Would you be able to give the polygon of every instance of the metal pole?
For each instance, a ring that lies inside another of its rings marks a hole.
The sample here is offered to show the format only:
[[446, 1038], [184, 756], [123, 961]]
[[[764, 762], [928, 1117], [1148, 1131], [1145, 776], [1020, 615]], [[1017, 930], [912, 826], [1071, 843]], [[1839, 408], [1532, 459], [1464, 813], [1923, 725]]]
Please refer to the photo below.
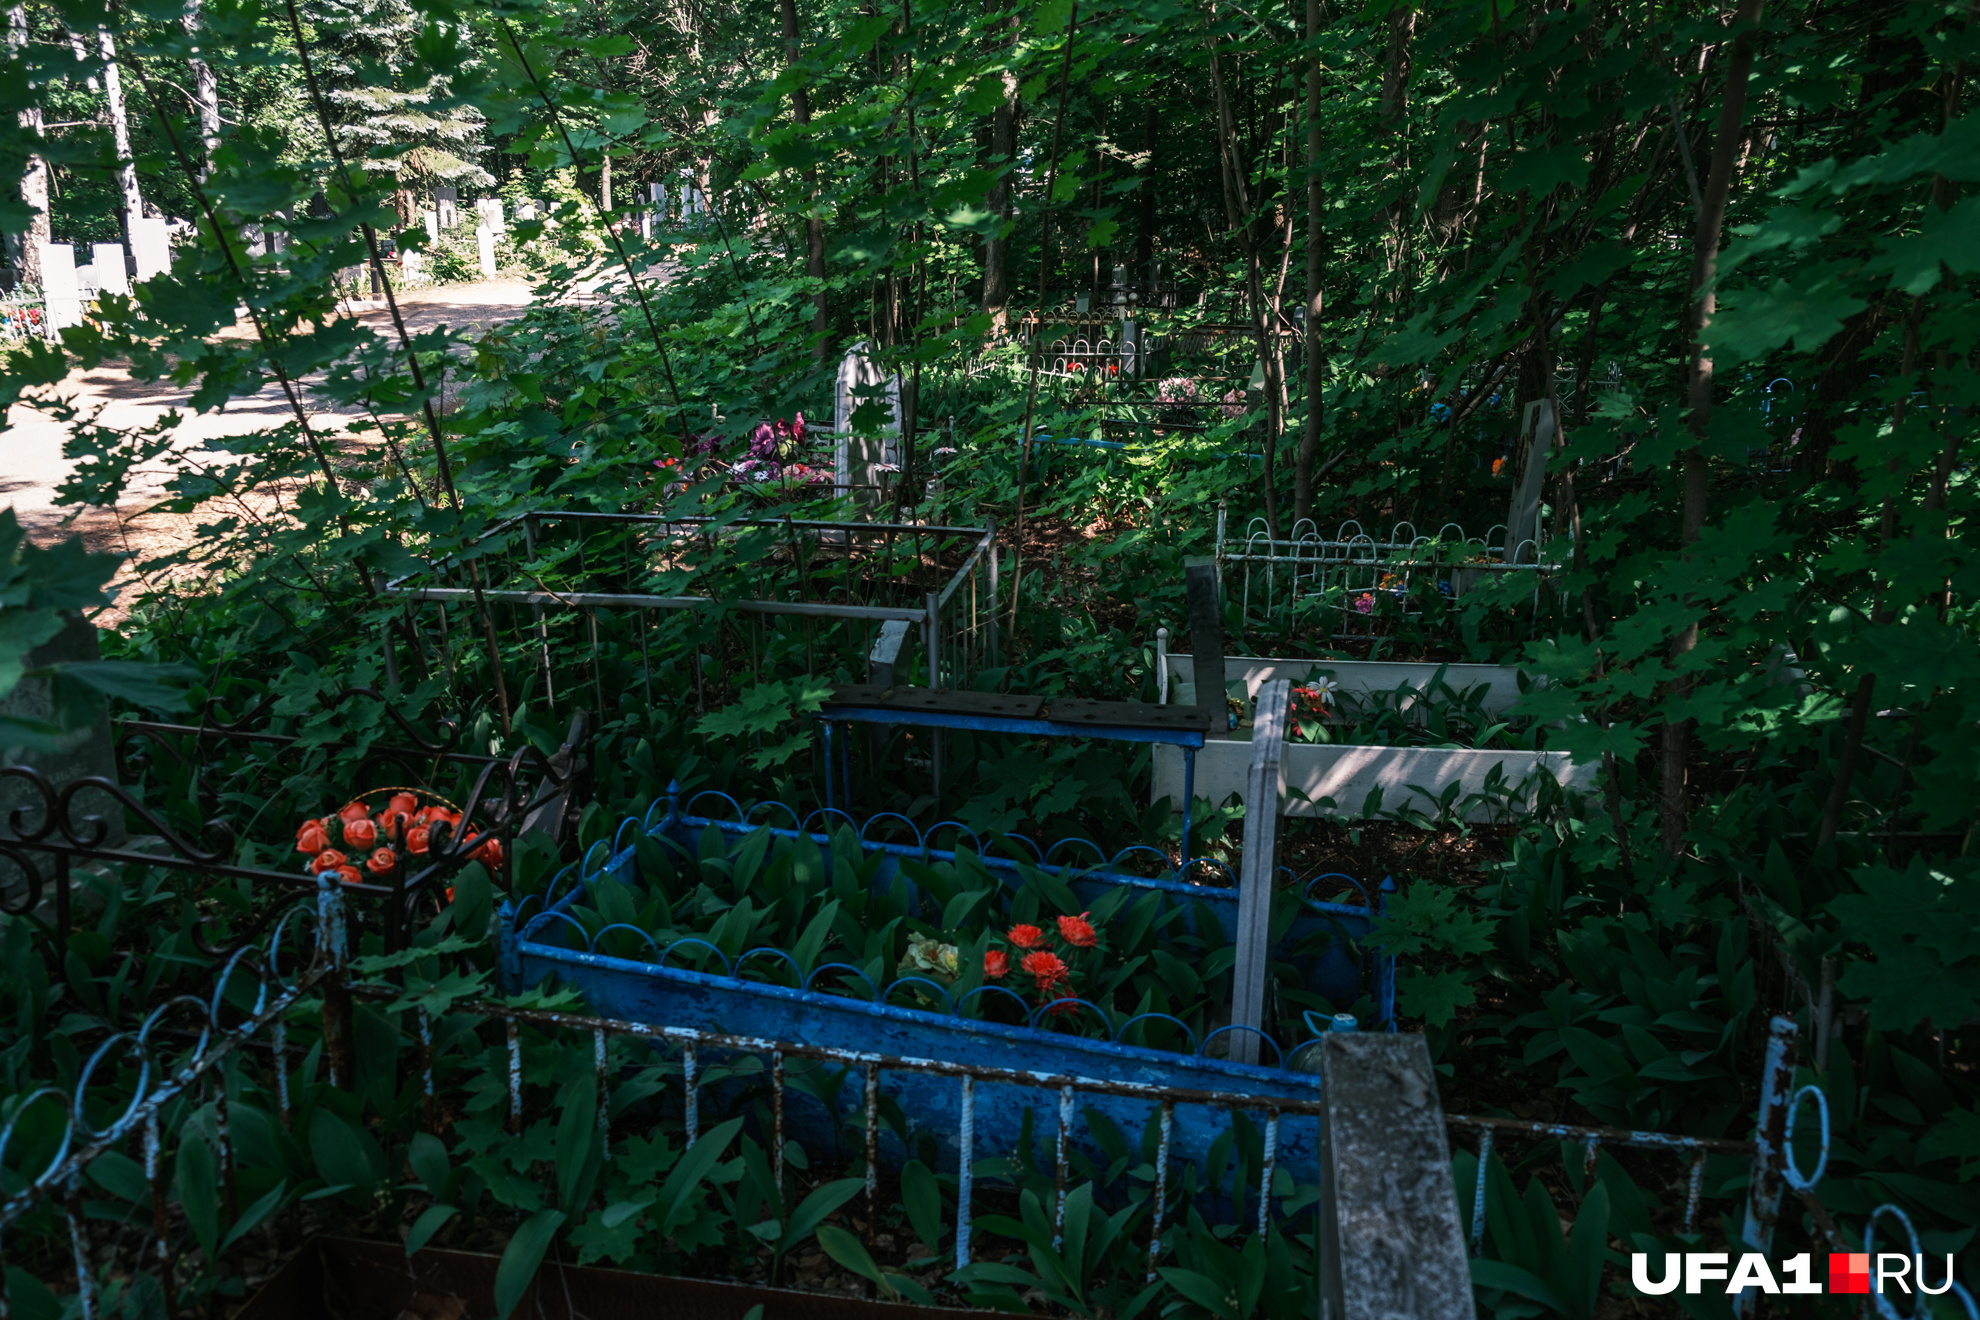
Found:
[[1239, 886], [1231, 1024], [1234, 1028], [1229, 1057], [1243, 1063], [1258, 1063], [1258, 1035], [1264, 1028], [1270, 953], [1270, 909], [1275, 867], [1276, 826], [1282, 789], [1282, 757], [1291, 681], [1277, 678], [1260, 688], [1247, 784], [1243, 850]]
[[[1786, 1125], [1794, 1073], [1795, 1022], [1784, 1016], [1775, 1016], [1770, 1023], [1755, 1134], [1755, 1153], [1741, 1238], [1754, 1252], [1769, 1252], [1785, 1186], [1783, 1173]], [[1760, 1293], [1757, 1287], [1747, 1287], [1738, 1292], [1734, 1309], [1741, 1320], [1747, 1320], [1755, 1314]]]

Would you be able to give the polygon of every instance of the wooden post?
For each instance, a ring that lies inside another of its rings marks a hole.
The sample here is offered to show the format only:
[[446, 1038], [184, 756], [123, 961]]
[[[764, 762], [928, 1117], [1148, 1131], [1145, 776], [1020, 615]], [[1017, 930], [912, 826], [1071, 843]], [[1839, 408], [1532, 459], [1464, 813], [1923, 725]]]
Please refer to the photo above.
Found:
[[1231, 1026], [1250, 1030], [1233, 1030], [1228, 1057], [1240, 1062], [1258, 1063], [1258, 1033], [1263, 1031], [1270, 955], [1270, 909], [1275, 877], [1276, 827], [1283, 790], [1282, 757], [1290, 695], [1290, 680], [1276, 678], [1260, 687], [1255, 720], [1245, 802], [1245, 818], [1236, 928]]

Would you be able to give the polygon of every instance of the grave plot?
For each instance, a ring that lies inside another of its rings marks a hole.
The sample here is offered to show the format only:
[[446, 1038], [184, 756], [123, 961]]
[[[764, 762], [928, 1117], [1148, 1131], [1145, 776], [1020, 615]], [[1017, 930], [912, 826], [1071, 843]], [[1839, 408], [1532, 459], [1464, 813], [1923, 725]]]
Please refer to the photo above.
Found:
[[[1206, 688], [1225, 696], [1227, 712], [1225, 736], [1209, 738], [1188, 767], [1170, 748], [1155, 749], [1151, 801], [1206, 799], [1215, 807], [1234, 797], [1250, 802], [1247, 774], [1254, 724], [1252, 710], [1262, 686], [1277, 679], [1292, 683], [1290, 728], [1279, 789], [1286, 815], [1360, 816], [1372, 806], [1483, 821], [1506, 819], [1561, 791], [1593, 792], [1598, 768], [1595, 763], [1577, 763], [1564, 752], [1502, 745], [1510, 729], [1506, 717], [1528, 680], [1514, 667], [1390, 661], [1323, 660], [1169, 652], [1167, 629], [1161, 629], [1155, 646], [1159, 702], [1197, 707]], [[1221, 644], [1221, 620], [1212, 566], [1190, 567], [1192, 636]], [[1486, 746], [1453, 746], [1469, 740]]]
[[682, 701], [702, 712], [735, 700], [745, 673], [861, 673], [875, 641], [888, 627], [914, 643], [903, 651], [903, 671], [951, 687], [997, 659], [995, 534], [992, 528], [792, 520], [679, 518], [653, 514], [544, 511], [502, 521], [464, 549], [387, 583], [384, 590], [406, 602], [413, 663], [449, 676], [457, 691], [484, 691], [506, 714], [525, 698], [557, 709], [588, 704], [607, 712], [626, 702]]
[[[1275, 941], [1260, 916], [1272, 903], [1271, 837], [1255, 841], [1249, 889], [1226, 890], [1045, 859], [1080, 849], [1076, 840], [1023, 859], [1000, 856], [954, 825], [906, 843], [880, 839], [895, 817], [855, 824], [840, 811], [820, 811], [803, 821], [777, 803], [748, 814], [789, 820], [789, 827], [751, 820], [719, 794], [704, 794], [685, 809], [673, 798], [619, 829], [614, 843], [501, 914], [502, 977], [510, 992], [549, 981], [574, 987], [595, 1011], [619, 1018], [918, 1058], [969, 1059], [1015, 1072], [1100, 1075], [1131, 1085], [1274, 1095], [1308, 1085], [1282, 1072], [1292, 1043], [1316, 1021], [1300, 1004], [1370, 1005], [1386, 1021], [1395, 970], [1369, 939], [1382, 895], [1364, 890], [1363, 906], [1282, 895]], [[1220, 1129], [1180, 1118], [1174, 1136], [1178, 1158], [1201, 1160]], [[1020, 1108], [983, 1114], [976, 1134], [995, 1145], [1018, 1140]], [[729, 805], [734, 820], [691, 814], [702, 799]], [[940, 1090], [911, 1100], [942, 1113], [951, 1100]], [[1312, 1136], [1287, 1131], [1285, 1153], [1308, 1151]], [[1132, 1116], [1093, 1101], [1118, 1122]], [[1051, 1096], [1026, 1097], [1046, 1112]], [[907, 954], [894, 955], [904, 925]]]

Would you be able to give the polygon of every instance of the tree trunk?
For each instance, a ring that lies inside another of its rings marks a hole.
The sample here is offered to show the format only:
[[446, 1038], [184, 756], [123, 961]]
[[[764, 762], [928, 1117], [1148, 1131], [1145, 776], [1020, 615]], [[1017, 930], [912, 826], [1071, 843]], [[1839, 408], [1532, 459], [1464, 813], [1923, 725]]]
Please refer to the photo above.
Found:
[[990, 236], [985, 246], [982, 309], [992, 317], [992, 334], [1000, 334], [1005, 330], [1009, 290], [1009, 228], [1013, 211], [1009, 170], [1013, 167], [1018, 109], [1019, 84], [1015, 76], [1007, 71], [1003, 76], [1006, 98], [994, 111], [992, 127], [991, 167], [1000, 173], [988, 196], [987, 209], [1000, 220], [1000, 228]]
[[[17, 238], [20, 246], [15, 266], [21, 284], [40, 287], [43, 281], [42, 249], [52, 238], [49, 215], [49, 171], [45, 158], [38, 153], [29, 156], [20, 184], [20, 194], [32, 217], [27, 231]], [[10, 49], [18, 52], [28, 41], [28, 23], [24, 7], [16, 7], [8, 12], [8, 42]], [[39, 108], [19, 112], [19, 124], [39, 138], [44, 119]]]
[[[217, 80], [210, 63], [196, 56], [189, 61], [193, 84], [193, 105], [199, 124], [204, 149], [200, 177], [203, 182], [211, 173], [213, 157], [219, 143], [220, 126], [218, 104]], [[184, 29], [198, 40], [202, 0], [190, 0], [183, 21]]]
[[1136, 241], [1132, 279], [1146, 282], [1147, 294], [1151, 300], [1155, 292], [1153, 279], [1154, 245], [1156, 218], [1155, 188], [1157, 175], [1155, 159], [1159, 141], [1159, 120], [1157, 111], [1151, 100], [1144, 108], [1142, 181], [1137, 202]]
[[[1744, 105], [1763, 0], [1741, 0], [1731, 22], [1736, 33], [1728, 59], [1710, 169], [1697, 219], [1687, 319], [1689, 428], [1696, 443], [1680, 456], [1683, 483], [1680, 542], [1687, 548], [1699, 539], [1706, 519], [1709, 469], [1701, 447], [1711, 422], [1713, 366], [1702, 337], [1714, 311], [1717, 259], [1742, 130]], [[1684, 781], [1689, 721], [1665, 719], [1661, 732], [1661, 810], [1664, 845], [1668, 853], [1679, 853], [1689, 821]], [[1697, 645], [1698, 623], [1694, 618], [1673, 640], [1669, 653], [1674, 667]], [[1681, 699], [1690, 691], [1690, 681], [1681, 675], [1667, 689], [1666, 700]]]
[[1324, 310], [1324, 246], [1323, 217], [1324, 188], [1320, 170], [1323, 142], [1320, 126], [1323, 69], [1316, 50], [1321, 23], [1321, 0], [1306, 0], [1306, 37], [1316, 52], [1307, 72], [1306, 109], [1308, 119], [1306, 141], [1307, 193], [1306, 275], [1307, 295], [1305, 335], [1306, 381], [1306, 418], [1295, 461], [1294, 523], [1312, 516], [1314, 475], [1323, 424], [1321, 399], [1326, 373], [1319, 331]]
[[1239, 158], [1234, 119], [1214, 36], [1209, 41], [1211, 75], [1217, 113], [1219, 146], [1227, 212], [1245, 255], [1246, 287], [1267, 402], [1267, 430], [1264, 438], [1261, 480], [1264, 511], [1270, 536], [1280, 538], [1276, 485], [1276, 453], [1283, 424], [1283, 375], [1279, 368], [1276, 330], [1270, 322], [1262, 278], [1260, 246], [1253, 232], [1245, 163]]
[[130, 234], [130, 223], [142, 218], [142, 200], [132, 153], [128, 119], [121, 84], [120, 70], [114, 59], [113, 40], [109, 30], [99, 30], [100, 52], [104, 61], [104, 87], [113, 133], [113, 142], [118, 161], [117, 176], [126, 215], [126, 239]]
[[[816, 285], [812, 294], [813, 312], [814, 358], [821, 362], [825, 359], [830, 328], [827, 305], [822, 215], [817, 211], [820, 204], [816, 169], [807, 167], [801, 174], [806, 204], [806, 275]], [[799, 30], [794, 0], [779, 0], [786, 48], [786, 67], [795, 66], [800, 55]], [[798, 84], [791, 92], [794, 123], [801, 132], [809, 127], [811, 119], [808, 90]]]

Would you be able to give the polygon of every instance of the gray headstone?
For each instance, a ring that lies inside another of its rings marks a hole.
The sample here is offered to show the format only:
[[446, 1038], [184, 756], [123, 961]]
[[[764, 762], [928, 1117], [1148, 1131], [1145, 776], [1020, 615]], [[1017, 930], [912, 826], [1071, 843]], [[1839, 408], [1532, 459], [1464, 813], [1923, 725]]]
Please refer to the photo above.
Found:
[[435, 189], [436, 209], [439, 225], [442, 230], [451, 230], [456, 226], [458, 219], [458, 190], [449, 186], [440, 186]]
[[896, 670], [903, 647], [909, 633], [910, 625], [909, 621], [896, 619], [883, 621], [869, 655], [869, 682], [884, 687], [893, 687], [896, 681]]
[[1209, 738], [1222, 738], [1228, 735], [1228, 722], [1224, 701], [1225, 681], [1221, 613], [1215, 563], [1207, 557], [1190, 557], [1185, 560], [1186, 595], [1190, 618], [1192, 665], [1197, 707], [1206, 712]]
[[[111, 728], [106, 714], [90, 727], [69, 733], [54, 750], [0, 747], [0, 766], [33, 766], [56, 790], [80, 778], [99, 777], [116, 781], [115, 760]], [[87, 662], [100, 659], [97, 629], [78, 615], [71, 615], [59, 634], [27, 653], [26, 668], [35, 669], [59, 663]], [[115, 801], [105, 793], [83, 790], [74, 799], [68, 818], [79, 834], [84, 832], [84, 816], [101, 815], [107, 828], [103, 841], [107, 846], [121, 846], [127, 839], [125, 823]], [[46, 678], [25, 678], [0, 700], [0, 713], [26, 719], [49, 720], [53, 713], [52, 683]], [[7, 817], [16, 808], [30, 808], [24, 827], [30, 831], [42, 825], [41, 796], [17, 779], [0, 779], [0, 837], [12, 832]], [[18, 867], [0, 857], [0, 888], [12, 892], [22, 881]], [[52, 859], [37, 855], [34, 860], [44, 871], [44, 879], [53, 879]]]
[[1321, 1277], [1320, 1315], [1332, 1320], [1472, 1320], [1476, 1311], [1451, 1169], [1448, 1137], [1429, 1055], [1421, 1034], [1353, 1033], [1326, 1034], [1318, 1042], [1326, 1112], [1322, 1120]]

